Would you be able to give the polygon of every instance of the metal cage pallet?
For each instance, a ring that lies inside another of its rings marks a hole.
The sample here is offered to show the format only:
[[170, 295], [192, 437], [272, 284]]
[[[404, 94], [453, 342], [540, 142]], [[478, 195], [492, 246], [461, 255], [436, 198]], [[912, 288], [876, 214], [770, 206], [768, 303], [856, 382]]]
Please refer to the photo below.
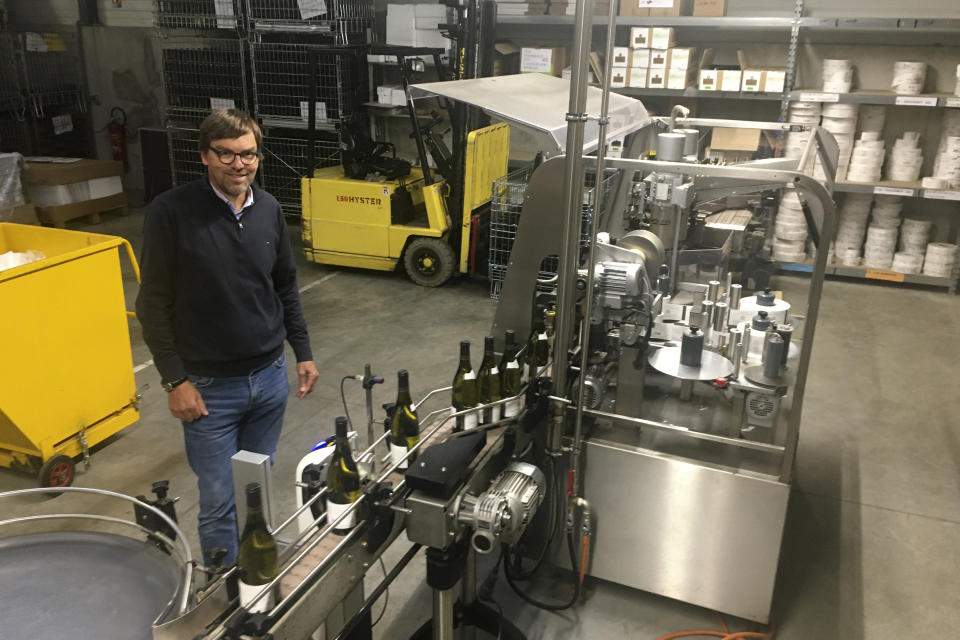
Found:
[[21, 113], [25, 107], [22, 95], [22, 90], [19, 79], [17, 55], [12, 35], [8, 33], [0, 33], [0, 112], [11, 113]]
[[169, 145], [172, 181], [174, 185], [182, 185], [197, 179], [206, 174], [198, 149], [198, 130], [169, 129]]
[[306, 44], [252, 43], [251, 50], [256, 113], [264, 126], [304, 130], [308, 125], [311, 66], [310, 59], [315, 55], [317, 61], [315, 75], [317, 88], [315, 109], [317, 130], [335, 131], [341, 122], [351, 117], [365, 98], [365, 75], [361, 73], [360, 50], [355, 48], [335, 48]]
[[46, 31], [42, 32], [22, 32], [16, 34], [16, 45], [20, 52], [23, 73], [22, 78], [25, 97], [37, 119], [65, 110], [86, 111], [82, 85], [82, 71], [80, 62], [77, 33], [67, 31]]
[[162, 52], [163, 80], [167, 101], [166, 116], [169, 121], [177, 124], [197, 126], [213, 109], [231, 106], [249, 111], [250, 107], [245, 73], [246, 63], [241, 39], [177, 39], [164, 43]]
[[30, 132], [29, 122], [22, 119], [4, 118], [0, 118], [0, 152], [11, 152], [15, 151], [25, 155], [35, 155], [33, 149]]
[[[295, 137], [283, 132], [266, 131], [263, 140], [263, 157], [257, 179], [260, 186], [276, 198], [281, 205], [286, 216], [295, 216], [299, 218], [302, 214], [301, 178], [307, 176], [307, 151], [308, 139], [301, 137]], [[314, 154], [316, 168], [340, 165], [340, 150], [339, 139], [328, 137], [314, 141]]]
[[[525, 167], [514, 171], [493, 183], [492, 191], [488, 269], [491, 298], [498, 300], [516, 235], [528, 181], [533, 171], [533, 167]], [[585, 179], [581, 229], [581, 247], [589, 243], [589, 229], [594, 213], [595, 173], [587, 172]], [[554, 287], [553, 278], [557, 275], [559, 264], [558, 255], [545, 256], [540, 266], [537, 291], [549, 291]], [[615, 182], [616, 170], [607, 170], [602, 184], [599, 210], [602, 214], [610, 204], [610, 198]]]
[[292, 32], [301, 32], [331, 37], [335, 44], [362, 44], [368, 42], [374, 25], [374, 4], [369, 0], [329, 0], [325, 3], [321, 0], [308, 1], [300, 0], [247, 0], [247, 14], [255, 29], [269, 31]]
[[181, 28], [205, 30], [219, 29], [224, 30], [234, 30], [240, 26], [242, 18], [241, 8], [239, 0], [154, 0], [154, 24], [159, 27], [170, 28]]

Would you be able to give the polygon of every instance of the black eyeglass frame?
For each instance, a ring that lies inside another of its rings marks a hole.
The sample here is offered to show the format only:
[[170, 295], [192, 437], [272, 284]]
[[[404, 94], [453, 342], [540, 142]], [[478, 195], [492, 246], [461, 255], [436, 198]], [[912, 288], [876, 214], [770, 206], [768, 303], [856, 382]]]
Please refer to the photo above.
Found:
[[[232, 165], [235, 159], [239, 156], [242, 164], [248, 167], [261, 159], [263, 154], [258, 150], [256, 151], [245, 150], [238, 153], [227, 149], [219, 149], [212, 147], [208, 147], [209, 151], [213, 152], [221, 163], [227, 166]], [[225, 156], [229, 156], [229, 160], [224, 160]]]

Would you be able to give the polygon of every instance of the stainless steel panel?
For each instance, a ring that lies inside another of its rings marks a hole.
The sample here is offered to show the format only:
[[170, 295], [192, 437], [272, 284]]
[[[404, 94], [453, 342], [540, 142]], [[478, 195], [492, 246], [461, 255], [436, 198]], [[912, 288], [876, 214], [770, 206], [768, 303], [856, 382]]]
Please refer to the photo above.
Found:
[[271, 478], [271, 462], [269, 456], [262, 454], [241, 450], [231, 458], [236, 504], [237, 521], [242, 529], [246, 519], [246, 507], [245, 488], [247, 484], [254, 482], [261, 484], [264, 517], [269, 527], [273, 528], [271, 505], [272, 501]]
[[585, 494], [597, 514], [590, 571], [593, 576], [759, 622], [768, 623], [789, 493], [789, 485], [669, 458], [651, 451], [593, 439], [586, 445]]

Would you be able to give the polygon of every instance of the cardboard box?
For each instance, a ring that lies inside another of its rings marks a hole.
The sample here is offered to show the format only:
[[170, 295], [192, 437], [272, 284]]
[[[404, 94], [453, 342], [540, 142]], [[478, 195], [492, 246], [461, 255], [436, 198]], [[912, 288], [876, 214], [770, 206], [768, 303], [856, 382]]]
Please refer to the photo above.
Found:
[[727, 91], [736, 92], [740, 91], [742, 80], [742, 70], [723, 70], [719, 80], [719, 89], [722, 91]]
[[631, 88], [646, 88], [648, 79], [649, 70], [645, 67], [638, 68], [633, 68], [629, 69], [628, 80], [627, 86]]
[[441, 35], [437, 25], [446, 21], [446, 6], [437, 4], [423, 3], [419, 4], [388, 4], [387, 17], [386, 40], [388, 44], [405, 46], [426, 47], [449, 49], [449, 41]]
[[31, 202], [11, 208], [0, 210], [0, 223], [6, 223], [29, 224], [37, 225], [39, 222], [35, 206]]
[[631, 62], [629, 66], [632, 68], [648, 68], [650, 65], [651, 49], [631, 49]]
[[393, 85], [381, 85], [377, 87], [377, 102], [381, 104], [391, 104], [392, 99], [392, 95]]
[[406, 93], [405, 89], [401, 86], [392, 87], [390, 104], [397, 106], [404, 106], [407, 104]]
[[668, 50], [668, 55], [667, 68], [674, 69], [683, 69], [695, 67], [697, 62], [697, 49], [688, 47], [676, 47]]
[[650, 49], [650, 58], [649, 67], [652, 69], [666, 69], [668, 66], [669, 49]]
[[624, 47], [614, 47], [612, 53], [613, 57], [611, 63], [611, 67], [623, 67], [630, 66], [631, 56], [630, 48]]
[[656, 17], [689, 16], [692, 10], [692, 0], [651, 0], [650, 11], [650, 17]]
[[699, 71], [698, 85], [698, 89], [702, 91], [718, 91], [722, 72], [714, 69], [703, 69]]
[[770, 69], [764, 71], [764, 85], [763, 90], [764, 92], [781, 93], [785, 90], [786, 72], [785, 70], [768, 70]]
[[746, 92], [761, 92], [763, 91], [765, 71], [761, 70], [744, 70], [742, 74], [741, 91]]
[[520, 47], [511, 43], [502, 42], [494, 44], [494, 56], [492, 72], [494, 76], [511, 75], [519, 72], [520, 55], [521, 49]]
[[667, 74], [667, 70], [664, 68], [651, 68], [648, 73], [647, 84], [647, 89], [666, 89]]
[[123, 164], [118, 161], [105, 161], [89, 159], [82, 159], [75, 162], [65, 163], [39, 162], [27, 162], [24, 174], [24, 182], [30, 184], [57, 185], [67, 184], [111, 176], [123, 176]]
[[610, 88], [623, 88], [627, 86], [627, 82], [629, 70], [628, 67], [612, 67], [610, 74]]
[[531, 72], [548, 74], [560, 77], [566, 65], [566, 48], [562, 47], [547, 48], [523, 47], [520, 54], [520, 73], [526, 73]]
[[650, 17], [650, 11], [644, 2], [644, 0], [621, 0], [618, 15], [624, 17]]
[[649, 47], [652, 49], [668, 49], [673, 47], [675, 43], [674, 40], [675, 32], [673, 27], [655, 27], [651, 29], [650, 43]]
[[692, 15], [703, 17], [717, 17], [726, 15], [726, 0], [694, 0]]
[[712, 132], [710, 147], [715, 150], [738, 151], [756, 151], [759, 147], [761, 132], [759, 129], [732, 128], [727, 127], [715, 127]]
[[667, 89], [679, 90], [683, 90], [692, 85], [695, 71], [693, 68], [683, 68], [679, 69], [667, 69]]
[[632, 48], [649, 48], [650, 46], [649, 42], [651, 35], [651, 29], [648, 27], [630, 27], [630, 42], [629, 46]]

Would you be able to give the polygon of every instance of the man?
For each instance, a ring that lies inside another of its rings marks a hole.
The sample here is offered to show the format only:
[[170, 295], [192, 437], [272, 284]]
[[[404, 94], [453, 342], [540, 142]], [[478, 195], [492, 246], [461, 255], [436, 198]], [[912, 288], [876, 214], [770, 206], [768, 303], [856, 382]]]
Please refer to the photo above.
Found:
[[199, 479], [199, 535], [206, 564], [212, 564], [216, 547], [227, 550], [222, 562], [229, 565], [236, 561], [238, 540], [231, 458], [239, 449], [275, 456], [289, 389], [284, 356], [284, 338], [290, 343], [297, 358], [298, 399], [309, 393], [318, 379], [298, 292], [295, 263], [284, 218], [278, 202], [253, 182], [261, 159], [262, 134], [256, 122], [241, 110], [226, 109], [213, 112], [199, 127], [199, 152], [208, 172], [204, 178], [168, 191], [151, 202], [146, 214], [141, 262], [142, 282], [136, 306], [143, 333], [167, 393], [170, 413], [182, 422], [188, 462]]

